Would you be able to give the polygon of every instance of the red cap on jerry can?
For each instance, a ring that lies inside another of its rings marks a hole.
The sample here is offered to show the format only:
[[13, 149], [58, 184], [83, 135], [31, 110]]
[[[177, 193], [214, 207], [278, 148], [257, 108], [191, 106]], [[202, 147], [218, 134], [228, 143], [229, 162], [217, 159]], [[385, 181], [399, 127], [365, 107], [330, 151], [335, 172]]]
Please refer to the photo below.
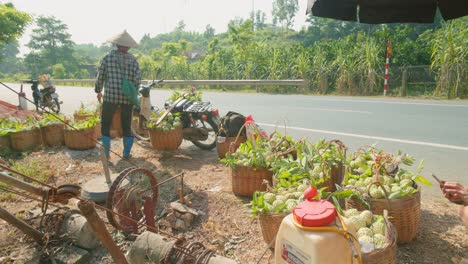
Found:
[[303, 226], [308, 227], [315, 227], [324, 226], [328, 225], [334, 221], [337, 215], [334, 205], [326, 200], [318, 200], [314, 199], [318, 193], [316, 189], [311, 185], [304, 193], [305, 201], [304, 201], [297, 205], [293, 212], [294, 219]]

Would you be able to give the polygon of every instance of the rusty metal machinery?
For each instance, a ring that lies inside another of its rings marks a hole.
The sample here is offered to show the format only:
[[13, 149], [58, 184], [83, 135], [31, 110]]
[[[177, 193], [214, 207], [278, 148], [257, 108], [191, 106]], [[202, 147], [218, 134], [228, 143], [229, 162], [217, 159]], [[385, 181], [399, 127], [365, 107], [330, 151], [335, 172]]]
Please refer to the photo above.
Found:
[[132, 167], [124, 170], [119, 175], [114, 181], [109, 191], [106, 203], [106, 207], [111, 211], [106, 211], [108, 220], [114, 227], [126, 233], [138, 234], [142, 232], [145, 225], [149, 231], [157, 232], [154, 216], [158, 205], [158, 183], [156, 178], [149, 170], [141, 168]]

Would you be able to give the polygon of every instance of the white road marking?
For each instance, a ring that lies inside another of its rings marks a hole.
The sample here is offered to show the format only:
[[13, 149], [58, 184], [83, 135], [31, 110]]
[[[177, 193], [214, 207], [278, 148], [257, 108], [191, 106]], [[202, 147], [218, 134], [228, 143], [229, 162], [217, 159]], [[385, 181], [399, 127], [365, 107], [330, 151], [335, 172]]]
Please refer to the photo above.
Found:
[[361, 100], [341, 99], [329, 99], [313, 98], [312, 100], [324, 101], [341, 102], [351, 102], [366, 103], [387, 104], [392, 104], [411, 105], [415, 105], [432, 106], [453, 107], [461, 107], [468, 108], [468, 104], [465, 105], [461, 104], [446, 104], [426, 103], [411, 102], [393, 101], [386, 101], [378, 100], [374, 101], [370, 100]]
[[[342, 132], [330, 131], [326, 130], [314, 129], [295, 127], [288, 126], [287, 129], [319, 133], [337, 135], [350, 137], [370, 139], [378, 140], [383, 141], [395, 142], [407, 144], [427, 146], [434, 147], [449, 149], [458, 150], [468, 151], [468, 147], [462, 146], [444, 144], [427, 142], [420, 141], [408, 140], [394, 138], [382, 137], [366, 135]], [[264, 123], [257, 123], [262, 126], [273, 127], [280, 127], [279, 125]]]
[[286, 106], [285, 108], [299, 109], [308, 110], [328, 111], [331, 112], [344, 112], [359, 113], [368, 114], [372, 114], [371, 112], [367, 111], [352, 110], [344, 109], [333, 109], [321, 108], [303, 107], [292, 107]]

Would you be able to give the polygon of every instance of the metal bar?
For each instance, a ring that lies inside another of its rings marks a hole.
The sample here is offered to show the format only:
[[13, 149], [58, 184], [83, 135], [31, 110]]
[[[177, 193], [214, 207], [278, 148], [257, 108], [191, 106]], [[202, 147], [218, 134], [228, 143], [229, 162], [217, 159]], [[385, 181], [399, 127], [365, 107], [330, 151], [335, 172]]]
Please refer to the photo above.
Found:
[[[31, 193], [40, 196], [42, 196], [44, 192], [43, 193], [43, 189], [32, 185], [22, 181], [3, 172], [0, 172], [0, 182], [2, 182], [20, 189]], [[45, 191], [48, 191], [47, 188]]]
[[179, 173], [181, 174], [176, 175], [161, 182], [156, 185], [157, 186], [159, 186], [165, 183], [175, 179], [184, 175], [184, 173]]
[[84, 216], [87, 220], [95, 234], [106, 248], [107, 248], [110, 254], [114, 260], [116, 264], [128, 264], [128, 263], [124, 255], [118, 246], [116, 245], [102, 220], [98, 215], [94, 207], [94, 202], [83, 200], [78, 203], [78, 207]]
[[184, 182], [183, 173], [182, 176], [180, 178], [179, 195], [179, 199], [182, 204], [185, 204], [184, 191]]
[[0, 168], [4, 169], [10, 172], [14, 173], [30, 180], [37, 183], [45, 186], [51, 189], [56, 189], [55, 187], [43, 182], [37, 180], [29, 176], [14, 170], [8, 167], [1, 164], [0, 163]]
[[[165, 85], [227, 85], [225, 86], [234, 85], [256, 85], [260, 86], [263, 85], [278, 85], [280, 86], [285, 85], [289, 85], [298, 86], [307, 85], [308, 81], [303, 79], [292, 80], [288, 79], [286, 80], [165, 80], [160, 84]], [[61, 82], [67, 82], [78, 81], [84, 83], [94, 83], [96, 79], [85, 79], [81, 80], [69, 79], [71, 80], [63, 79], [55, 79], [51, 81], [60, 83]], [[145, 80], [141, 81], [144, 83], [150, 82], [150, 80]]]
[[[25, 198], [33, 200], [39, 202], [43, 202], [42, 200], [36, 197], [31, 196], [27, 194], [8, 188], [0, 186], [0, 190], [2, 190], [6, 192], [11, 192], [9, 193], [15, 194], [19, 196], [25, 197]], [[57, 205], [54, 204], [49, 201], [49, 205], [58, 208], [64, 208], [64, 207]]]
[[24, 233], [32, 238], [40, 245], [42, 245], [44, 241], [43, 240], [43, 234], [35, 229], [31, 226], [23, 221], [14, 216], [4, 209], [4, 208], [0, 207], [0, 218], [19, 229]]
[[438, 82], [408, 82], [408, 84], [429, 84], [427, 85], [432, 84], [433, 85], [437, 83]]
[[[104, 211], [111, 213], [120, 217], [134, 222], [138, 224], [138, 223], [139, 222], [132, 218], [122, 214], [114, 211], [105, 207], [98, 205], [99, 204], [94, 204], [95, 207]], [[159, 230], [158, 233], [175, 239], [179, 240], [182, 239], [178, 237], [166, 232]], [[73, 197], [81, 201], [87, 201], [87, 200], [77, 197]], [[152, 227], [145, 224], [141, 224], [141, 225], [146, 227], [149, 229]]]
[[100, 147], [101, 160], [103, 167], [104, 171], [106, 180], [106, 182], [109, 186], [112, 183], [109, 170], [107, 158], [105, 154], [105, 151], [103, 147], [101, 145]]

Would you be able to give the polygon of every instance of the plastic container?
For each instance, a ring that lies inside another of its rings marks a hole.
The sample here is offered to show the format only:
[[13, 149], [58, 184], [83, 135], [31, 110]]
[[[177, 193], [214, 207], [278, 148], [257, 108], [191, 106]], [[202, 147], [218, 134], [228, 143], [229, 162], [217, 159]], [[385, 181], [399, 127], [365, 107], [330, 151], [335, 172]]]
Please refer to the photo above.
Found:
[[[306, 200], [298, 205], [293, 212], [284, 218], [279, 229], [276, 239], [275, 250], [275, 264], [289, 264], [293, 263], [310, 264], [350, 264], [359, 263], [357, 258], [354, 257], [352, 247], [348, 241], [342, 233], [333, 231], [343, 230], [339, 220], [334, 206], [329, 202], [325, 200], [313, 200], [317, 193], [315, 189], [309, 188], [305, 193]], [[358, 252], [359, 246], [356, 241], [353, 245], [355, 248], [354, 252]]]

